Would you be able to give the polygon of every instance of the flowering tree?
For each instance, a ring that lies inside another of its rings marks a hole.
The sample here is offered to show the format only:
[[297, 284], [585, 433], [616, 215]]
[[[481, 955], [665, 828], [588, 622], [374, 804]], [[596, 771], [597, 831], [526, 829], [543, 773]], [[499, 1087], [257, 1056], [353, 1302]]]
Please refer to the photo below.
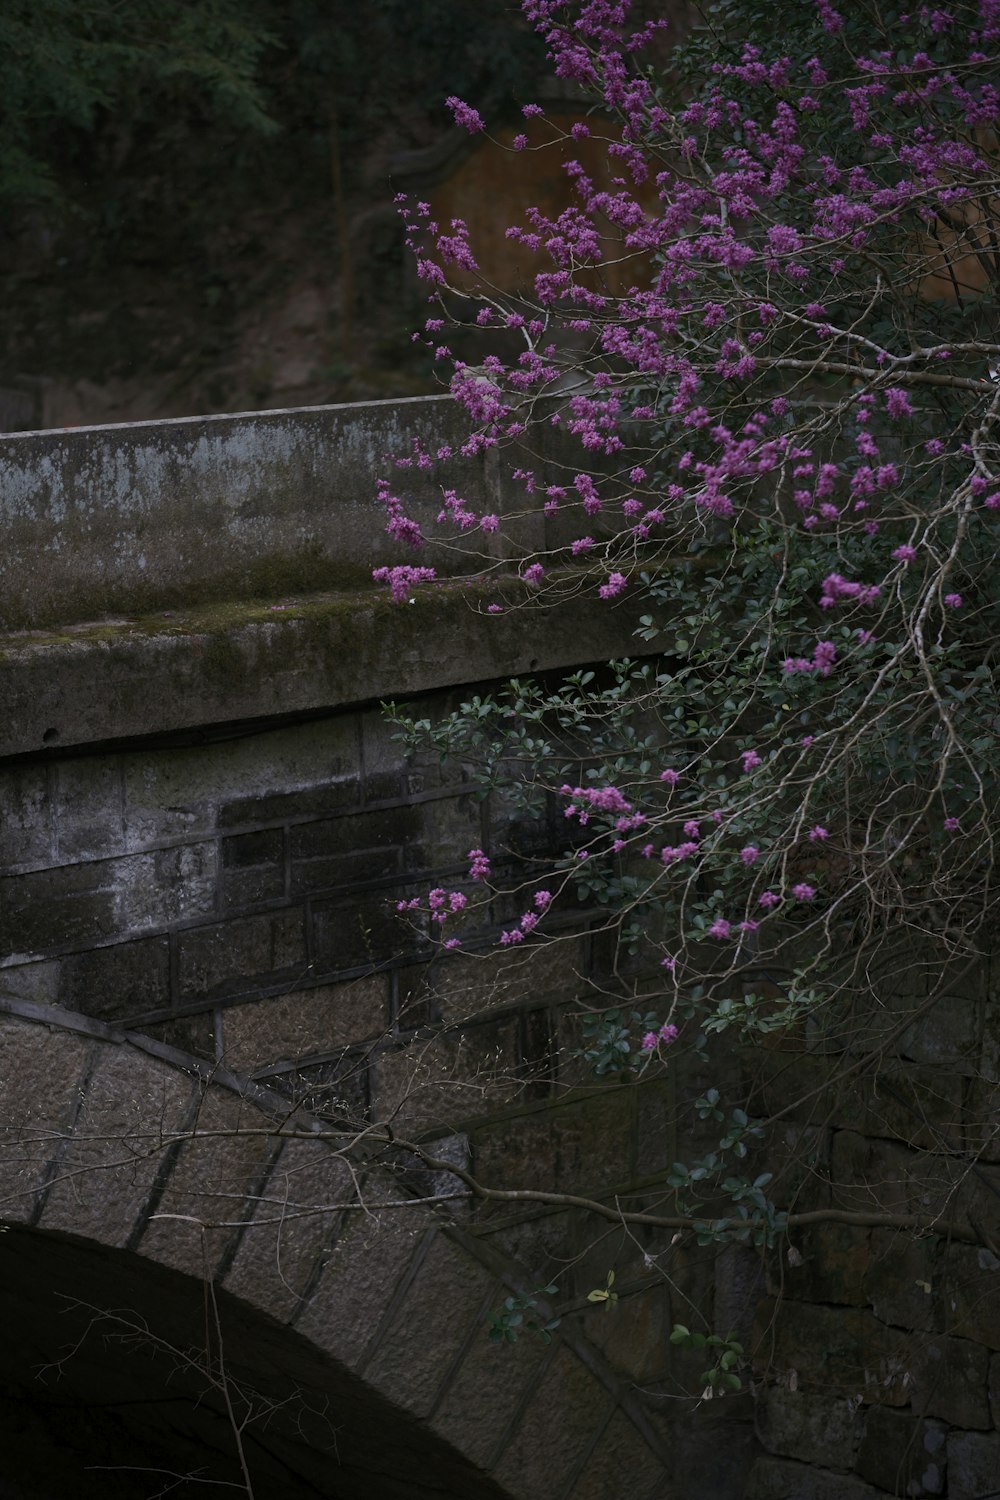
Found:
[[[618, 939], [618, 979], [659, 972], [641, 1005], [598, 1011], [587, 1020], [587, 1054], [597, 1071], [649, 1075], [689, 1047], [710, 1060], [719, 1048], [795, 1029], [857, 1073], [894, 1046], [960, 973], [982, 966], [995, 907], [999, 703], [994, 679], [1000, 477], [997, 291], [1000, 280], [1000, 0], [960, 0], [944, 9], [808, 0], [782, 9], [782, 45], [773, 45], [773, 5], [724, 2], [667, 70], [655, 59], [660, 20], [630, 23], [630, 0], [523, 0], [560, 77], [577, 82], [595, 110], [571, 135], [602, 138], [614, 169], [610, 189], [568, 162], [574, 203], [553, 219], [535, 210], [508, 231], [537, 267], [520, 302], [479, 281], [477, 325], [497, 345], [474, 370], [448, 353], [453, 269], [466, 296], [478, 261], [464, 224], [435, 225], [426, 204], [401, 205], [433, 306], [424, 331], [470, 420], [465, 455], [495, 449], [524, 505], [519, 516], [480, 514], [447, 481], [448, 454], [411, 453], [399, 465], [442, 466], [441, 537], [465, 548], [479, 535], [492, 613], [590, 595], [596, 610], [636, 605], [640, 652], [554, 687], [522, 681], [436, 725], [408, 723], [410, 736], [480, 760], [482, 778], [530, 806], [553, 801], [564, 818], [565, 852], [511, 876], [521, 914], [498, 937], [504, 946], [541, 942], [566, 909], [596, 908]], [[698, 1101], [701, 1117], [721, 1120], [719, 1150], [672, 1171], [673, 1222], [693, 1223], [706, 1240], [770, 1241], [796, 1221], [794, 1194], [777, 1207], [767, 1172], [748, 1178], [732, 1167], [760, 1133], [750, 1109], [712, 1090]], [[449, 948], [460, 944], [448, 929], [491, 881], [489, 856], [473, 850], [468, 882], [411, 903]], [[566, 150], [566, 138], [530, 103], [515, 151]], [[382, 485], [390, 533], [419, 552], [422, 533], [390, 481]], [[405, 564], [380, 571], [400, 598], [433, 582], [433, 568]], [[545, 544], [517, 550], [523, 515], [542, 512]], [[474, 133], [485, 127], [473, 106], [452, 98], [455, 120]], [[518, 579], [485, 543], [504, 530]], [[898, 975], [913, 1003], [894, 1008], [886, 997]]]

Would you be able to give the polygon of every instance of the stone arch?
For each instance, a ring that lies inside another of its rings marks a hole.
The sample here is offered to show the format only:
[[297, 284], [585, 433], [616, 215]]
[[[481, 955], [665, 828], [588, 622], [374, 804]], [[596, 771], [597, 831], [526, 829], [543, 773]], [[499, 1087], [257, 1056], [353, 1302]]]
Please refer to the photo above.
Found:
[[[377, 1172], [366, 1179], [367, 1212], [345, 1210], [352, 1170], [321, 1141], [281, 1133], [281, 1102], [170, 1048], [57, 1009], [11, 1001], [0, 1021], [0, 1217], [10, 1228], [0, 1239], [0, 1295], [33, 1331], [37, 1365], [58, 1359], [64, 1343], [45, 1291], [72, 1297], [89, 1333], [108, 1334], [97, 1313], [120, 1312], [125, 1295], [133, 1318], [128, 1369], [151, 1340], [193, 1347], [200, 1328], [210, 1350], [216, 1314], [233, 1380], [273, 1404], [266, 1443], [248, 1439], [263, 1476], [254, 1496], [324, 1495], [338, 1500], [466, 1497], [488, 1500], [596, 1500], [618, 1493], [624, 1474], [635, 1500], [664, 1500], [673, 1492], [658, 1435], [590, 1346], [561, 1336], [547, 1347], [526, 1340], [500, 1353], [483, 1338], [484, 1314], [505, 1295], [501, 1283], [467, 1238]], [[188, 1399], [188, 1417], [174, 1427], [180, 1447], [222, 1464], [228, 1442], [219, 1381], [191, 1403], [192, 1368], [178, 1400]], [[73, 1329], [79, 1353], [62, 1366], [67, 1391], [107, 1377], [107, 1355], [95, 1361]], [[159, 1378], [140, 1356], [134, 1387], [150, 1393]], [[164, 1448], [156, 1418], [142, 1441]], [[294, 1390], [295, 1408], [280, 1406]]]

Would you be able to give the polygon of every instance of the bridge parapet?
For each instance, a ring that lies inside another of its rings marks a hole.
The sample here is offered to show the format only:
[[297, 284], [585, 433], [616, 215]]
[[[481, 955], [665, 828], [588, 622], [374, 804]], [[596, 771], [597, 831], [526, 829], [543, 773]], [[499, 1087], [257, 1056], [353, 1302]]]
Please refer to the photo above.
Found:
[[[421, 714], [444, 712], [464, 688], [518, 673], [576, 667], [630, 650], [631, 613], [571, 601], [548, 615], [544, 633], [530, 610], [488, 615], [468, 557], [445, 559], [442, 583], [404, 606], [359, 583], [384, 545], [371, 491], [382, 444], [442, 431], [453, 408], [419, 401], [366, 412], [297, 413], [20, 437], [3, 444], [15, 543], [5, 582], [9, 629], [0, 657], [0, 689], [8, 710], [1, 734], [0, 996], [12, 1019], [4, 1059], [14, 1106], [0, 1152], [17, 1152], [23, 1117], [54, 1138], [70, 1124], [68, 1150], [35, 1162], [38, 1182], [7, 1184], [33, 1228], [125, 1249], [191, 1276], [206, 1272], [248, 1304], [289, 1325], [402, 1411], [440, 1425], [441, 1439], [467, 1455], [455, 1494], [469, 1493], [469, 1465], [502, 1496], [587, 1495], [628, 1451], [642, 1487], [659, 1495], [673, 1461], [639, 1406], [623, 1398], [615, 1365], [656, 1378], [669, 1368], [669, 1295], [657, 1293], [654, 1311], [626, 1315], [630, 1348], [609, 1359], [585, 1341], [517, 1355], [503, 1379], [483, 1329], [518, 1266], [530, 1277], [580, 1243], [574, 1216], [459, 1211], [445, 1238], [437, 1211], [410, 1202], [406, 1233], [373, 1236], [364, 1215], [299, 1224], [291, 1204], [330, 1202], [345, 1183], [311, 1161], [310, 1143], [249, 1135], [239, 1122], [306, 1112], [318, 1121], [378, 1122], [504, 1180], [510, 1171], [555, 1190], [594, 1182], [608, 1194], [648, 1179], [669, 1136], [664, 1088], [583, 1090], [571, 1054], [578, 1012], [602, 953], [582, 911], [555, 946], [496, 958], [494, 938], [509, 914], [502, 898], [462, 933], [468, 956], [446, 972], [432, 931], [400, 922], [395, 903], [437, 884], [461, 885], [473, 846], [547, 851], [559, 837], [549, 822], [520, 828], [501, 807], [474, 797], [465, 770], [407, 757], [392, 739], [377, 700], [421, 694]], [[23, 1059], [40, 1051], [68, 1069], [61, 1099], [43, 1119], [26, 1105], [39, 1080]], [[143, 1108], [162, 1145], [125, 1171], [102, 1157], [101, 1139], [129, 1152]], [[403, 1155], [385, 1181], [415, 1201], [436, 1193], [440, 1181]], [[34, 547], [55, 560], [32, 601], [15, 560]], [[313, 559], [274, 595], [256, 566], [269, 559]], [[478, 459], [479, 501], [504, 508], [488, 461]], [[322, 547], [279, 550], [308, 523]], [[537, 1396], [558, 1416], [559, 1440], [548, 1444]], [[237, 1233], [197, 1228], [223, 1217], [254, 1222]], [[290, 1224], [275, 1231], [269, 1208], [285, 1193]], [[340, 439], [354, 466], [336, 478]], [[582, 1468], [599, 1432], [610, 1446]], [[589, 1263], [571, 1294], [585, 1301]], [[182, 1141], [193, 1119], [207, 1140]], [[415, 505], [437, 509], [429, 487]]]

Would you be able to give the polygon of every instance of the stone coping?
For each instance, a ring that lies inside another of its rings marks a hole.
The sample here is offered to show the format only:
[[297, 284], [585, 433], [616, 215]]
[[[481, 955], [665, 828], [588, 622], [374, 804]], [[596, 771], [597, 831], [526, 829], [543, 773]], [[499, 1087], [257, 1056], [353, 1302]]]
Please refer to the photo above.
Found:
[[384, 590], [329, 593], [124, 619], [106, 619], [53, 630], [22, 631], [0, 638], [0, 758], [54, 752], [239, 723], [281, 720], [535, 671], [575, 667], [588, 662], [647, 651], [634, 637], [639, 605], [599, 603], [592, 578], [582, 592], [545, 611], [530, 606], [523, 586], [510, 582], [504, 614], [487, 614], [487, 595], [472, 583], [447, 582], [417, 591], [411, 603], [394, 604]]

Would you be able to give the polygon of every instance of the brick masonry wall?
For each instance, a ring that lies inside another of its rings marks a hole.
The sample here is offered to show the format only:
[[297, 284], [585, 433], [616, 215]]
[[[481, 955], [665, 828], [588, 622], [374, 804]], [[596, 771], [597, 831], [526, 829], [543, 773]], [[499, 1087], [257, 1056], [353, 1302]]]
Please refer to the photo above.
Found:
[[[394, 902], [438, 885], [461, 884], [470, 847], [551, 845], [551, 828], [510, 826], [499, 809], [473, 796], [459, 769], [405, 760], [377, 709], [361, 707], [283, 727], [217, 732], [202, 742], [7, 763], [0, 772], [4, 870], [0, 883], [0, 990], [24, 1004], [57, 1005], [159, 1040], [278, 1089], [321, 1114], [391, 1115], [400, 1132], [459, 1143], [484, 1181], [573, 1192], [636, 1192], [635, 1203], [662, 1203], [655, 1184], [671, 1161], [711, 1147], [680, 1102], [697, 1094], [696, 1072], [636, 1087], [592, 1086], [573, 1056], [580, 1001], [594, 1003], [605, 954], [582, 912], [556, 945], [486, 957], [486, 941], [515, 910], [495, 901], [483, 930], [462, 932], [468, 953], [447, 963], [434, 958], [427, 935], [398, 920]], [[868, 1500], [891, 1494], [982, 1500], [1000, 1486], [1000, 1237], [995, 1123], [996, 1009], [983, 976], [939, 1004], [902, 1043], [886, 1078], [919, 1104], [924, 1124], [870, 1079], [819, 1118], [804, 1108], [784, 1122], [790, 1152], [812, 1140], [806, 1184], [789, 1179], [789, 1202], [918, 1212], [940, 1203], [941, 1233], [917, 1241], [886, 1228], [822, 1226], [795, 1240], [794, 1255], [762, 1265], [753, 1251], [675, 1248], [666, 1282], [643, 1257], [663, 1253], [663, 1234], [596, 1233], [578, 1211], [480, 1210], [466, 1224], [486, 1256], [552, 1278], [592, 1347], [638, 1386], [647, 1418], [674, 1458], [673, 1493], [705, 1493], [722, 1500]], [[671, 1352], [669, 1327], [685, 1318], [690, 1299], [709, 1311], [718, 1333], [735, 1327], [756, 1350], [756, 1413], [742, 1397], [691, 1410], [678, 1399], [698, 1361]], [[805, 1043], [798, 1053], [765, 1052], [733, 1063], [754, 1083], [762, 1113], [787, 1102], [787, 1069], [805, 1094], [831, 1060]], [[613, 1265], [622, 1298], [612, 1317], [585, 1301]], [[449, 706], [444, 693], [420, 708], [431, 715]]]

